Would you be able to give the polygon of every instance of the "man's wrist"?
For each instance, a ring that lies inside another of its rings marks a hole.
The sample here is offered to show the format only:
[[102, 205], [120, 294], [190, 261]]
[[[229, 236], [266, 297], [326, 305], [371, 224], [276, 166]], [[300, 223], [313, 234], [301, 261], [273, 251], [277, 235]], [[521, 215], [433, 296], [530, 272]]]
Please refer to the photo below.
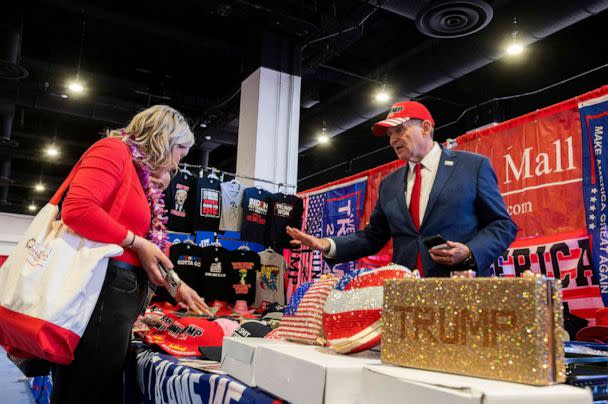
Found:
[[331, 242], [326, 238], [322, 238], [321, 240], [322, 244], [322, 248], [321, 251], [323, 254], [327, 254], [330, 252], [331, 248]]
[[476, 269], [476, 265], [477, 266], [475, 258], [470, 249], [467, 250], [469, 250], [469, 254], [468, 255], [462, 262], [462, 264], [465, 268], [470, 269]]

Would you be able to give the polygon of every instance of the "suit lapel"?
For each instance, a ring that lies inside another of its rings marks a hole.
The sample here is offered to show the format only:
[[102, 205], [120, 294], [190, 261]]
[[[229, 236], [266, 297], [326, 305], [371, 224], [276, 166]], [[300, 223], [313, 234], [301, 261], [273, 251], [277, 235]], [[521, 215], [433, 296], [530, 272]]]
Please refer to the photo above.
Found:
[[422, 229], [426, 223], [427, 219], [444, 187], [454, 170], [456, 163], [456, 157], [455, 153], [442, 147], [442, 153], [433, 185], [431, 191], [421, 226]]
[[399, 177], [400, 180], [397, 189], [398, 194], [397, 195], [398, 204], [400, 212], [403, 214], [406, 223], [410, 228], [415, 230], [415, 227], [408, 209], [407, 206], [405, 195], [406, 188], [409, 169], [409, 165], [407, 161], [403, 170], [404, 175]]

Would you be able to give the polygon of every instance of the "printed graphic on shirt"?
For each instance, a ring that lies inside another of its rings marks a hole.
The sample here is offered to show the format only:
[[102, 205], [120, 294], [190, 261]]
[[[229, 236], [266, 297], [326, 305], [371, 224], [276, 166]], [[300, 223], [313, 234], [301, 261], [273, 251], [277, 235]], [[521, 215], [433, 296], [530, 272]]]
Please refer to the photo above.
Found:
[[291, 220], [294, 207], [295, 206], [284, 203], [278, 202], [274, 204], [274, 215], [289, 219]]
[[182, 184], [176, 184], [175, 200], [174, 207], [170, 211], [171, 214], [180, 217], [186, 217], [187, 214], [186, 209], [186, 203], [188, 196], [188, 192], [191, 188], [189, 186]]
[[215, 260], [216, 262], [211, 263], [210, 266], [210, 271], [205, 273], [205, 276], [212, 277], [222, 277], [222, 278], [226, 277], [226, 273], [222, 273], [222, 262], [219, 262], [217, 258]]
[[262, 265], [261, 270], [260, 285], [262, 289], [266, 290], [277, 291], [277, 286], [278, 276], [280, 272], [280, 267], [273, 265]]
[[200, 215], [204, 217], [215, 218], [220, 218], [220, 211], [219, 207], [220, 199], [220, 192], [216, 190], [206, 189], [201, 189], [201, 194]]
[[179, 255], [178, 258], [177, 264], [179, 265], [188, 266], [193, 266], [199, 268], [201, 267], [201, 257], [196, 256], [184, 255]]
[[245, 262], [232, 262], [232, 269], [239, 272], [238, 283], [232, 285], [237, 295], [248, 294], [250, 289], [253, 286], [249, 283], [247, 283], [247, 279], [248, 271], [253, 270], [254, 266], [254, 262], [249, 261]]
[[247, 220], [252, 221], [250, 222], [258, 223], [262, 225], [266, 225], [266, 215], [268, 211], [268, 203], [265, 201], [252, 198], [251, 197], [248, 204], [248, 208], [251, 213], [247, 216]]

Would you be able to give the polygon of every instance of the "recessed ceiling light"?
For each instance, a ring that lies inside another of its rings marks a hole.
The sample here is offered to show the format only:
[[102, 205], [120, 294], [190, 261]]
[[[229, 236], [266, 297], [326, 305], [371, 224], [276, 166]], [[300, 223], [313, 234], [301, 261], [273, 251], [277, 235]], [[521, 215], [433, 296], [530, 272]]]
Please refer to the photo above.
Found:
[[329, 137], [326, 135], [322, 135], [318, 136], [318, 141], [320, 144], [324, 144], [329, 142]]
[[66, 94], [61, 94], [60, 97], [64, 99], [68, 99], [70, 97]]
[[28, 208], [29, 211], [35, 211], [37, 208], [37, 206], [33, 203], [29, 205]]
[[390, 95], [384, 90], [382, 90], [377, 93], [376, 93], [375, 97], [376, 101], [381, 102], [386, 102], [390, 100]]
[[510, 55], [517, 55], [522, 53], [524, 48], [520, 43], [515, 42], [515, 43], [510, 44], [507, 48], [507, 53]]
[[84, 92], [84, 87], [82, 83], [76, 80], [72, 81], [68, 84], [68, 89], [73, 93], [79, 94]]
[[40, 192], [44, 191], [45, 190], [45, 186], [41, 183], [37, 183], [34, 187], [35, 191]]
[[58, 149], [55, 145], [51, 145], [45, 149], [45, 152], [47, 156], [52, 157], [56, 157], [59, 155], [59, 151]]

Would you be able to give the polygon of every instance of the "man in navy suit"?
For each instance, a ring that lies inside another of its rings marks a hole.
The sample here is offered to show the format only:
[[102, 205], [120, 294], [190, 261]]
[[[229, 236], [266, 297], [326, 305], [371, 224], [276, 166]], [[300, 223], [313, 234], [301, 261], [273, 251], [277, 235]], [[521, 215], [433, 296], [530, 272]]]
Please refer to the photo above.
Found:
[[[381, 183], [377, 202], [369, 222], [364, 229], [346, 236], [320, 239], [309, 235], [297, 229], [288, 227], [287, 232], [292, 239], [292, 245], [303, 245], [320, 250], [329, 258], [339, 262], [348, 261], [375, 254], [392, 238], [394, 247], [393, 262], [412, 268], [418, 268], [423, 276], [446, 277], [454, 270], [472, 269], [476, 271], [478, 276], [492, 276], [490, 266], [496, 258], [504, 252], [514, 240], [518, 229], [508, 213], [503, 199], [499, 192], [495, 173], [487, 157], [470, 152], [447, 150], [433, 140], [434, 121], [428, 109], [418, 102], [406, 101], [393, 105], [386, 119], [373, 125], [372, 130], [375, 136], [387, 136], [399, 159], [404, 160], [407, 164], [386, 177]], [[439, 234], [448, 241], [443, 248], [428, 249], [423, 242], [424, 237]]]

